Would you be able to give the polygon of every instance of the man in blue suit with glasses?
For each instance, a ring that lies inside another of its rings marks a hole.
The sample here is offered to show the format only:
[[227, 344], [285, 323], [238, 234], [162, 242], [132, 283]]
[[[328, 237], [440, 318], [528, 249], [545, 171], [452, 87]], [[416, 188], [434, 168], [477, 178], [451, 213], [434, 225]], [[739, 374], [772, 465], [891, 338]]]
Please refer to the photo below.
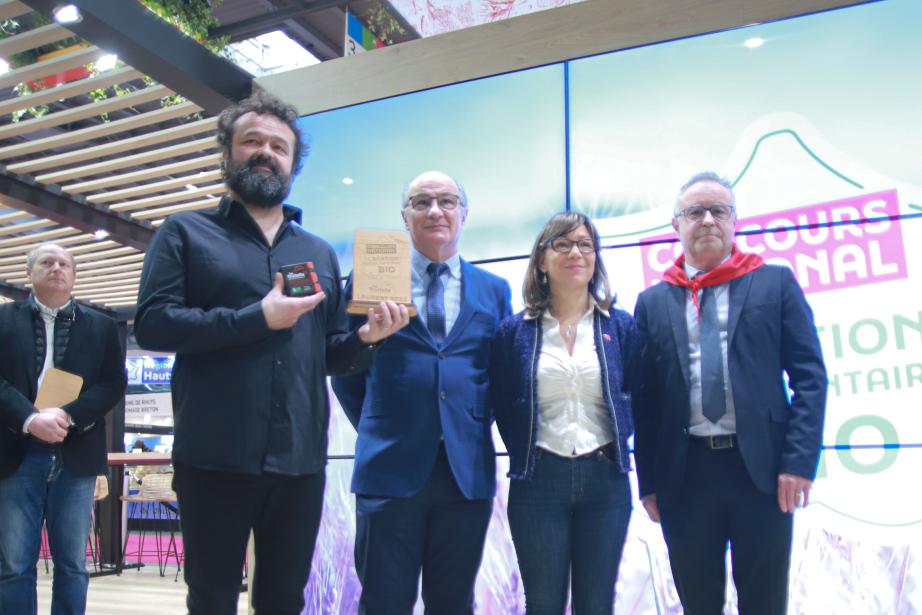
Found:
[[473, 593], [495, 492], [495, 455], [492, 440], [487, 371], [492, 340], [498, 323], [510, 313], [510, 287], [504, 280], [461, 259], [457, 247], [469, 209], [463, 186], [443, 172], [429, 171], [412, 180], [403, 194], [402, 215], [412, 241], [412, 297], [419, 314], [407, 327], [380, 346], [372, 367], [366, 374], [333, 378], [333, 389], [358, 433], [352, 488], [357, 497], [356, 569], [363, 587], [359, 612], [366, 614], [410, 614], [416, 602], [420, 575], [426, 612], [448, 615], [473, 612]]

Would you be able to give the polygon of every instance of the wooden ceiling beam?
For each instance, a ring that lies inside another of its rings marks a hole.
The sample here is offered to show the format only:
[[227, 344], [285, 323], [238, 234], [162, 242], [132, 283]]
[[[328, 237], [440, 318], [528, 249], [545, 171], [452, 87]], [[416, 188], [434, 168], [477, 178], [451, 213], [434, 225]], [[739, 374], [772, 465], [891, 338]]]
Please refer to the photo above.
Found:
[[[117, 54], [122, 61], [140, 70], [152, 78], [200, 105], [210, 114], [216, 114], [231, 104], [249, 95], [253, 80], [252, 76], [229, 61], [214, 54], [190, 37], [185, 35], [137, 2], [104, 0], [69, 0], [81, 13], [81, 21], [67, 26], [73, 33], [112, 53]], [[60, 0], [26, 0], [26, 4], [49, 17]]]
[[153, 236], [154, 231], [150, 224], [132, 219], [128, 216], [86, 203], [82, 197], [78, 200], [64, 193], [57, 187], [43, 185], [27, 175], [19, 175], [8, 171], [0, 165], [0, 194], [4, 195], [4, 203], [17, 209], [28, 212], [36, 216], [92, 234], [98, 230], [107, 231], [111, 239], [140, 250], [145, 250]]

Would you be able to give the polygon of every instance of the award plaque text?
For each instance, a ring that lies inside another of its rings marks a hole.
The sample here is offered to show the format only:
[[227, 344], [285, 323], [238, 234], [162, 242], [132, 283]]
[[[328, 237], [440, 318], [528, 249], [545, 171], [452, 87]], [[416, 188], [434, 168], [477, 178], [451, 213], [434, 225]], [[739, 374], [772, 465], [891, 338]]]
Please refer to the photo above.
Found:
[[411, 255], [409, 238], [405, 233], [397, 231], [382, 231], [360, 230], [355, 233], [354, 248], [354, 261], [352, 297], [346, 310], [351, 314], [366, 314], [369, 308], [375, 307], [382, 301], [392, 301], [406, 306], [411, 316], [416, 316], [416, 309], [412, 302], [411, 289]]

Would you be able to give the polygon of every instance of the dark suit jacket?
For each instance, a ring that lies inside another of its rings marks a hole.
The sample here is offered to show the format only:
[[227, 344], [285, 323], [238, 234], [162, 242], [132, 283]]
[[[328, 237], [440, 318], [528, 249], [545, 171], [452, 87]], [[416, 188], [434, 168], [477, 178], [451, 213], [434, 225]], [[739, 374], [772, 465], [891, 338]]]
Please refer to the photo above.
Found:
[[[767, 265], [729, 283], [728, 359], [740, 452], [754, 484], [764, 493], [775, 493], [778, 473], [788, 473], [811, 479], [815, 477], [820, 451], [828, 381], [811, 309], [789, 268]], [[686, 289], [661, 283], [641, 293], [634, 311], [641, 338], [641, 384], [635, 402], [635, 456], [641, 497], [655, 492], [661, 510], [676, 500], [683, 483], [690, 411], [688, 341], [685, 312]], [[782, 375], [786, 374], [793, 395], [789, 398]]]
[[[333, 378], [333, 388], [348, 417], [358, 431], [352, 489], [357, 494], [389, 497], [409, 497], [421, 490], [434, 465], [442, 433], [449, 461], [460, 490], [469, 499], [492, 498], [495, 491], [495, 454], [491, 434], [492, 415], [488, 397], [488, 366], [492, 342], [499, 322], [510, 314], [510, 288], [506, 281], [462, 260], [462, 299], [459, 315], [441, 348], [437, 347], [428, 330], [419, 318], [413, 318], [408, 326], [385, 341], [378, 350], [372, 367], [366, 374]], [[351, 295], [351, 282], [345, 291]]]
[[[76, 424], [61, 445], [61, 454], [64, 465], [76, 475], [91, 476], [104, 472], [106, 468], [105, 416], [124, 395], [126, 384], [124, 357], [115, 321], [78, 303], [63, 361], [57, 368], [79, 375], [83, 378], [83, 386], [77, 399], [64, 407]], [[19, 467], [31, 437], [22, 433], [22, 426], [27, 417], [36, 410], [33, 404], [38, 391], [37, 386], [38, 375], [33, 314], [26, 301], [19, 301], [0, 305], [0, 379], [0, 478], [10, 475]]]

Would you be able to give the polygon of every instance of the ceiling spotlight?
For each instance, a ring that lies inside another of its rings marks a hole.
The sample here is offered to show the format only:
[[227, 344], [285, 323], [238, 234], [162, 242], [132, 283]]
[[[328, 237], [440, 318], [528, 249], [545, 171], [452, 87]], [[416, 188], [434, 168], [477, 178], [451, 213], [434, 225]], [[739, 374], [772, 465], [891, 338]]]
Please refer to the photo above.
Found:
[[189, 191], [192, 191], [197, 189], [197, 186], [194, 185], [190, 183], [189, 183], [185, 185], [185, 189]]
[[53, 9], [53, 17], [56, 22], [63, 25], [78, 23], [82, 20], [82, 16], [78, 8], [72, 4], [66, 4]]
[[354, 181], [351, 177], [344, 177], [341, 182], [345, 185], [351, 185], [355, 182]]
[[766, 42], [764, 38], [758, 37], [753, 37], [744, 41], [743, 45], [749, 49], [753, 49], [761, 47]]
[[101, 240], [105, 239], [111, 235], [107, 230], [103, 229], [98, 229], [92, 234], [96, 240]]
[[95, 66], [98, 71], [103, 72], [113, 69], [116, 65], [118, 61], [118, 56], [114, 54], [107, 54], [102, 56], [96, 61]]
[[0, 74], [4, 74], [10, 71], [10, 66], [8, 62], [1, 58], [0, 59]]

